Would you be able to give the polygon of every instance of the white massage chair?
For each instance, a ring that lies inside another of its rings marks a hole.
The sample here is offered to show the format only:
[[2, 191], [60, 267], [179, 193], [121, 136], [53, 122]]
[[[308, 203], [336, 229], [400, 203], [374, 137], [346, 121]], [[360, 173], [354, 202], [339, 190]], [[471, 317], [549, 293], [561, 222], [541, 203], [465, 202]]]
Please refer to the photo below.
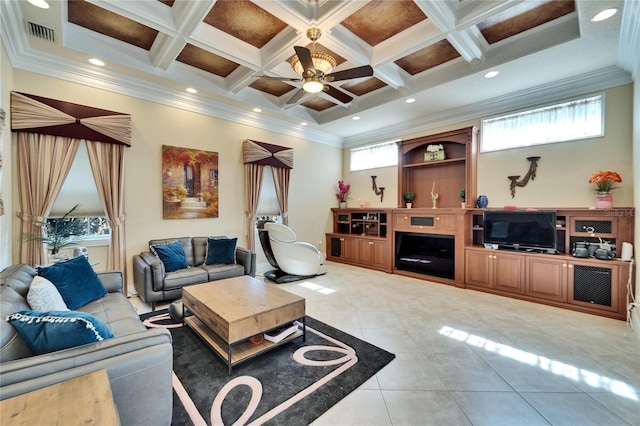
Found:
[[286, 225], [267, 221], [260, 233], [260, 240], [268, 260], [277, 270], [263, 274], [268, 278], [280, 283], [294, 281], [327, 273], [323, 255], [316, 247], [309, 243], [296, 241], [296, 233]]

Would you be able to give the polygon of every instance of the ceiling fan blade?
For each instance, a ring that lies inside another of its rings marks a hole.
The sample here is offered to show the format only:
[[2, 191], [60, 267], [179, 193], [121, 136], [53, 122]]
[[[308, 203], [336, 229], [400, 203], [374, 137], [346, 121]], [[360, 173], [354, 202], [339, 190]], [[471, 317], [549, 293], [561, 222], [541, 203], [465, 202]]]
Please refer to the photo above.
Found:
[[353, 98], [345, 93], [337, 89], [330, 85], [325, 85], [325, 89], [326, 93], [336, 99], [345, 104], [350, 102], [354, 99]]
[[280, 77], [261, 75], [257, 75], [259, 76], [253, 76], [254, 78], [258, 78], [266, 80], [270, 80], [287, 81], [300, 81], [303, 79], [299, 78], [294, 78]]
[[301, 88], [287, 101], [287, 104], [294, 104], [304, 96], [306, 92]]
[[357, 67], [329, 74], [325, 76], [325, 81], [338, 81], [369, 76], [373, 76], [373, 68], [369, 65], [364, 65], [366, 66]]
[[311, 76], [315, 76], [316, 72], [315, 67], [313, 63], [310, 51], [306, 47], [294, 46], [295, 51], [298, 58], [302, 66], [305, 71], [305, 74], [308, 74], [308, 71], [311, 71]]

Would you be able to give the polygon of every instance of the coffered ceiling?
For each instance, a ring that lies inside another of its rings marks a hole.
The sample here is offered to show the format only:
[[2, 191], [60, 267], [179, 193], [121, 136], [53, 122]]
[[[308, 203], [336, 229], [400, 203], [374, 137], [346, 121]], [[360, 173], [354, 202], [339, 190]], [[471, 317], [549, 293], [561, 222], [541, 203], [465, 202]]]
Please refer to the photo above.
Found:
[[[427, 126], [492, 113], [492, 109], [507, 107], [504, 102], [530, 95], [531, 100], [571, 95], [565, 91], [622, 84], [631, 78], [620, 64], [619, 39], [624, 1], [614, 0], [586, 1], [562, 0], [285, 0], [94, 0], [52, 1], [49, 9], [40, 9], [24, 1], [6, 1], [2, 3], [3, 39], [13, 66], [250, 124], [329, 143], [358, 142], [402, 134], [412, 127]], [[302, 85], [301, 76], [292, 69], [295, 45], [331, 55], [337, 63], [334, 72], [367, 65], [373, 66], [373, 76], [326, 83], [344, 94], [345, 103], [325, 91], [292, 99]], [[597, 12], [608, 7], [618, 7], [618, 13], [604, 23], [589, 21]], [[320, 28], [322, 35], [314, 45], [306, 36], [308, 28]], [[107, 64], [100, 68], [86, 62], [90, 58], [99, 58]], [[491, 70], [501, 71], [497, 77], [487, 80], [482, 75]], [[197, 90], [194, 95], [184, 92], [188, 86]], [[280, 77], [284, 80], [260, 78], [256, 76]], [[404, 103], [410, 97], [417, 100], [411, 104]], [[558, 90], [559, 81], [566, 90]]]

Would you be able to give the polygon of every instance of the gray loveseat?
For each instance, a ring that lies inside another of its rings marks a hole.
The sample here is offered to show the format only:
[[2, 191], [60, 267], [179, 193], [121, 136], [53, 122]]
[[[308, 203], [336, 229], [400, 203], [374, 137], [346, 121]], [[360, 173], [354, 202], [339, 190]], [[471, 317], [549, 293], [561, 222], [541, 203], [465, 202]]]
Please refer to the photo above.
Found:
[[[256, 253], [241, 247], [236, 247], [235, 254], [235, 262], [231, 264], [220, 264], [204, 265], [205, 259], [207, 255], [208, 237], [182, 237], [178, 238], [155, 239], [149, 241], [149, 246], [161, 244], [167, 244], [177, 240], [181, 243], [187, 259], [188, 267], [171, 272], [166, 272], [163, 264], [157, 256], [150, 251], [143, 252], [133, 256], [134, 287], [143, 301], [151, 304], [154, 311], [157, 302], [171, 300], [180, 298], [182, 294], [182, 287], [196, 284], [245, 275], [255, 276], [256, 268]], [[210, 237], [214, 238], [227, 238], [225, 237]]]
[[122, 293], [123, 276], [121, 272], [111, 271], [97, 273], [108, 294], [75, 310], [94, 315], [107, 324], [115, 336], [102, 341], [35, 356], [10, 323], [4, 319], [15, 312], [30, 309], [26, 296], [36, 271], [28, 265], [21, 264], [8, 267], [0, 273], [0, 379], [0, 400], [4, 399], [106, 368], [120, 420], [122, 425], [170, 425], [172, 416], [172, 345], [170, 333], [164, 328], [146, 329], [132, 305]]

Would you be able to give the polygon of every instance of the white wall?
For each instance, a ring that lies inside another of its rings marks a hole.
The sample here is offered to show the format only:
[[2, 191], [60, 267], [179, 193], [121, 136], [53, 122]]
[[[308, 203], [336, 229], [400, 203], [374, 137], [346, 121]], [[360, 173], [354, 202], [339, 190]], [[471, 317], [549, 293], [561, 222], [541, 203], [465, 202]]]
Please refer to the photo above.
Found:
[[[587, 183], [591, 175], [599, 170], [614, 170], [621, 174], [623, 181], [613, 193], [615, 207], [629, 207], [633, 205], [632, 120], [633, 96], [633, 84], [605, 90], [605, 136], [597, 138], [478, 154], [478, 194], [487, 195], [490, 207], [501, 207], [505, 205], [515, 205], [522, 208], [527, 207], [592, 207], [594, 200], [594, 185]], [[384, 206], [397, 208], [397, 168], [376, 169], [363, 172], [349, 172], [349, 149], [344, 154], [344, 171], [346, 183], [352, 183], [352, 192], [356, 198], [362, 196], [372, 205], [380, 205], [371, 191], [371, 175], [379, 175], [378, 184], [386, 187]], [[529, 182], [527, 186], [516, 188], [515, 198], [511, 198], [508, 175], [524, 176], [529, 168], [528, 156], [540, 156], [535, 180]], [[480, 127], [480, 119], [432, 129], [426, 133], [412, 133], [397, 136], [406, 139], [472, 126]], [[457, 194], [459, 188], [445, 188]]]
[[[300, 139], [162, 105], [15, 69], [10, 89], [37, 95], [125, 113], [132, 114], [132, 147], [126, 150], [126, 180], [125, 189], [127, 220], [126, 233], [129, 284], [132, 284], [131, 256], [148, 248], [148, 240], [156, 238], [188, 236], [225, 235], [238, 237], [240, 245], [246, 246], [246, 231], [244, 221], [244, 167], [242, 161], [242, 141], [246, 138], [294, 148], [294, 168], [291, 174], [289, 201], [289, 225], [296, 231], [299, 240], [310, 242], [324, 252], [324, 235], [330, 228], [330, 207], [335, 207], [334, 184], [340, 178], [342, 149], [305, 141]], [[163, 144], [219, 152], [220, 210], [218, 218], [162, 220], [161, 149]], [[15, 234], [12, 241], [14, 263], [18, 261], [18, 246]], [[13, 203], [17, 206], [17, 185], [13, 185]], [[90, 248], [90, 252], [99, 256], [99, 248]], [[13, 219], [13, 228], [18, 229], [17, 219]]]

